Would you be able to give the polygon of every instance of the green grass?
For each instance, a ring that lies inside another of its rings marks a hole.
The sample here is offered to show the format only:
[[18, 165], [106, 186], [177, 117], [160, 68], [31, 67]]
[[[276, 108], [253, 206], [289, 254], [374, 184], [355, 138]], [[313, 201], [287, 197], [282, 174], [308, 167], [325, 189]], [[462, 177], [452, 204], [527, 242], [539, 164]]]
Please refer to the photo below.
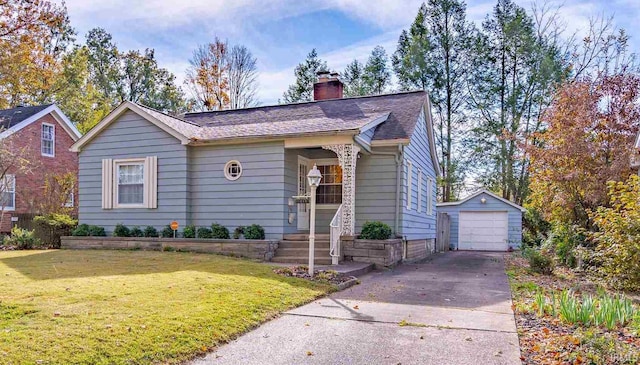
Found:
[[331, 286], [275, 275], [269, 266], [245, 260], [212, 255], [166, 252], [120, 251], [83, 251], [49, 250], [0, 252], [0, 362], [4, 364], [38, 363], [43, 364], [122, 364], [177, 363], [204, 352], [246, 331], [283, 311], [307, 302], [332, 290]]

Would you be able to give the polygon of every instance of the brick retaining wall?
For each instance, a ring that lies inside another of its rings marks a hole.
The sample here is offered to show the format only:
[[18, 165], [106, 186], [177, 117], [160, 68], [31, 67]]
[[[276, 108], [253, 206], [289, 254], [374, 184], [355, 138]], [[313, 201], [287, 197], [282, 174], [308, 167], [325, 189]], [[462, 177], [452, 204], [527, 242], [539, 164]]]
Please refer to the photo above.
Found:
[[204, 239], [143, 238], [133, 237], [78, 237], [66, 236], [61, 239], [63, 249], [129, 249], [154, 250], [158, 251], [165, 250], [175, 250], [192, 252], [211, 253], [239, 256], [266, 261], [270, 261], [274, 255], [278, 245], [278, 241], [270, 240], [244, 240]]
[[351, 237], [342, 237], [342, 252], [346, 261], [373, 263], [377, 269], [385, 267], [394, 267], [402, 261], [403, 243], [401, 239], [379, 240], [369, 240], [355, 239]]

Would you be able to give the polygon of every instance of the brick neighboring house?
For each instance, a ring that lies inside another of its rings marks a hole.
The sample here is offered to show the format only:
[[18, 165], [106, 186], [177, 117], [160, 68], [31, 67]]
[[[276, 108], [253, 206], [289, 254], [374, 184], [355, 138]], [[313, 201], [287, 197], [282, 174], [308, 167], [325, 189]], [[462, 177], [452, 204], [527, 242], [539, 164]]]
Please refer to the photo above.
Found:
[[[29, 213], [37, 213], [37, 208], [43, 197], [43, 190], [46, 177], [53, 175], [60, 175], [72, 171], [78, 177], [78, 153], [70, 151], [70, 147], [82, 136], [73, 124], [55, 104], [37, 106], [19, 107], [10, 109], [0, 110], [0, 140], [3, 140], [3, 148], [9, 148], [14, 153], [18, 153], [29, 161], [30, 171], [26, 172], [16, 172], [16, 169], [9, 169], [5, 175], [6, 189], [3, 189], [2, 198], [4, 205], [2, 221], [0, 225], [0, 232], [5, 233], [11, 230], [12, 221], [16, 220], [20, 214]], [[69, 197], [69, 203], [77, 213], [77, 191]]]

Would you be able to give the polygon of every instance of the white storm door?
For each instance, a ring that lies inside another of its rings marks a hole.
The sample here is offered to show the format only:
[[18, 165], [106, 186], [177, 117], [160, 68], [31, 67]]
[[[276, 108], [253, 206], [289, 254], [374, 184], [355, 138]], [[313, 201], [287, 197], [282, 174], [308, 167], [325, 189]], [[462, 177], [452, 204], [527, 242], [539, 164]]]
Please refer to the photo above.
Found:
[[[309, 194], [310, 190], [308, 183], [307, 175], [309, 170], [309, 160], [298, 155], [298, 196], [305, 196]], [[309, 212], [309, 203], [297, 203], [297, 230], [309, 230], [310, 217]]]
[[459, 217], [459, 244], [458, 249], [463, 250], [502, 251], [508, 250], [508, 216], [507, 212], [460, 212]]

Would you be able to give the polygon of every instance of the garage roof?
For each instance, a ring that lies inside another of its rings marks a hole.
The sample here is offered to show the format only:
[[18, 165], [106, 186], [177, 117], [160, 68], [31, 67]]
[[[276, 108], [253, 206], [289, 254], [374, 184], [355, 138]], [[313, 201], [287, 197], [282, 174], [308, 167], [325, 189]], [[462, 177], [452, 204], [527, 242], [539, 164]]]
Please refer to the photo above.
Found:
[[499, 196], [493, 193], [486, 189], [480, 189], [466, 198], [459, 201], [453, 202], [438, 203], [436, 206], [438, 207], [440, 206], [444, 207], [445, 206], [455, 206], [463, 204], [468, 201], [484, 193], [513, 207], [523, 212], [527, 210], [521, 206]]

